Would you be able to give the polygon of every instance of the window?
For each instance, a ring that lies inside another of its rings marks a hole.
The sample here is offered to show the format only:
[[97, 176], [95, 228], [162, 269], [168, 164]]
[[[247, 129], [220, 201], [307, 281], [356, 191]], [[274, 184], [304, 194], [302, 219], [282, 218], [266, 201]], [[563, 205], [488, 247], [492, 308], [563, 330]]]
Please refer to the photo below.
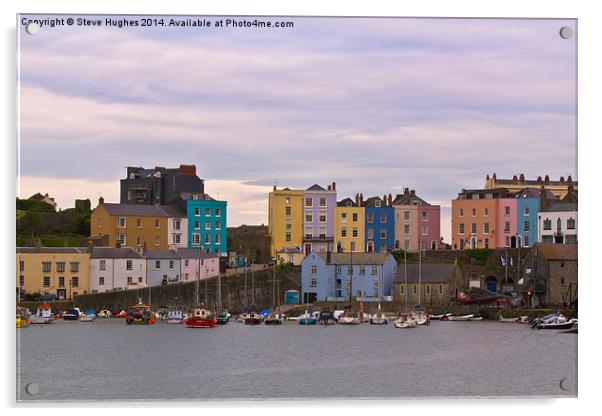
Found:
[[133, 270], [133, 260], [126, 260], [126, 270]]
[[464, 239], [460, 239], [459, 242], [460, 248], [462, 251], [465, 247], [465, 241]]
[[211, 230], [211, 223], [207, 221], [205, 224], [205, 230]]
[[400, 284], [400, 294], [403, 295], [405, 294], [405, 286], [404, 284]]
[[169, 268], [170, 270], [174, 270], [174, 262], [175, 264], [174, 260], [169, 260]]
[[186, 259], [184, 261], [184, 266], [187, 267], [189, 266], [189, 261], [190, 260]]
[[489, 240], [490, 239], [486, 238], [484, 240], [484, 248], [489, 248]]
[[206, 217], [210, 217], [211, 215], [211, 210], [210, 208], [206, 208], [205, 211], [205, 215]]
[[380, 236], [381, 239], [386, 239], [387, 237], [386, 229], [381, 229]]
[[353, 238], [357, 238], [359, 236], [359, 232], [357, 227], [356, 229], [355, 226], [352, 230], [352, 236]]
[[70, 265], [70, 271], [73, 272], [79, 272], [79, 262], [71, 262]]
[[319, 201], [319, 206], [321, 207], [325, 207], [327, 206], [327, 202], [325, 197], [321, 197]]
[[205, 244], [210, 244], [210, 234], [205, 234]]
[[310, 287], [316, 287], [317, 285], [317, 279], [312, 277], [310, 280]]
[[429, 284], [428, 283], [425, 287], [425, 289], [426, 295], [430, 295], [431, 293], [431, 285]]
[[155, 246], [160, 246], [160, 237], [156, 236], [158, 237], [155, 237]]
[[290, 197], [286, 197], [285, 199], [285, 203], [288, 204], [292, 203], [291, 202], [291, 198]]
[[383, 253], [387, 251], [387, 246], [385, 242], [381, 242], [380, 248], [380, 252], [384, 252]]
[[471, 223], [471, 232], [472, 234], [476, 234], [477, 232], [477, 224], [475, 223]]
[[523, 228], [524, 231], [527, 232], [530, 230], [530, 222], [528, 221], [524, 221]]
[[387, 217], [385, 212], [381, 212], [380, 215], [380, 222], [382, 223], [386, 223], [387, 221]]
[[428, 212], [426, 211], [424, 211], [421, 213], [422, 217], [422, 221], [428, 221]]
[[290, 242], [292, 241], [292, 237], [290, 232], [286, 232], [285, 235], [285, 240], [286, 242]]
[[291, 216], [291, 214], [292, 210], [290, 206], [286, 206], [285, 209], [285, 215], [287, 216]]
[[371, 228], [370, 227], [367, 231], [367, 238], [369, 239], [373, 239], [374, 237], [374, 230]]
[[547, 218], [543, 221], [543, 229], [546, 230], [551, 230], [551, 220]]
[[161, 262], [160, 260], [156, 260], [155, 263], [155, 270], [160, 270], [161, 268]]
[[105, 284], [105, 280], [104, 276], [99, 276], [98, 284], [99, 286], [103, 286]]
[[373, 223], [373, 214], [371, 213], [367, 213], [366, 216], [367, 222], [369, 223]]
[[[561, 278], [560, 283], [561, 285], [565, 285], [565, 279], [563, 278]], [[562, 265], [563, 267], [563, 264]]]
[[346, 222], [347, 220], [347, 214], [346, 212], [342, 212], [341, 215], [341, 222]]
[[173, 239], [172, 237], [173, 244], [180, 244], [181, 242], [181, 235], [179, 234], [173, 234]]
[[[292, 229], [292, 224], [291, 220], [286, 220], [285, 228], [288, 229]], [[220, 225], [220, 230], [221, 228], [221, 223]]]
[[484, 208], [484, 216], [488, 216], [489, 211], [488, 208]]
[[155, 228], [158, 229], [160, 228], [160, 221], [159, 219], [155, 219]]
[[141, 241], [142, 241], [140, 236], [138, 236], [137, 239], [137, 246], [140, 246], [141, 245]]
[[20, 271], [24, 271], [24, 264], [25, 264], [23, 260], [21, 260], [20, 259], [19, 264]]
[[354, 222], [358, 222], [358, 214], [356, 213], [352, 213], [352, 221]]
[[25, 276], [21, 275], [19, 277], [19, 286], [22, 287], [23, 287], [25, 282], [24, 277]]
[[571, 218], [567, 219], [567, 229], [572, 230], [576, 229], [575, 228], [575, 219]]
[[325, 211], [320, 211], [319, 214], [319, 222], [324, 223], [327, 221], [327, 215]]
[[443, 295], [443, 285], [441, 284], [439, 285], [439, 289], [438, 291], [439, 295]]
[[353, 268], [352, 266], [348, 266], [347, 269], [347, 275], [350, 275], [350, 277], [353, 273]]
[[220, 243], [221, 245], [221, 234], [216, 234], [215, 237], [215, 244], [219, 245]]
[[465, 224], [461, 223], [459, 225], [459, 234], [464, 234], [464, 225]]
[[405, 224], [404, 227], [404, 233], [405, 235], [409, 235], [411, 230], [411, 229], [409, 224]]
[[373, 297], [378, 297], [379, 295], [379, 281], [377, 280], [373, 280]]
[[47, 288], [50, 287], [50, 277], [48, 276], [44, 276], [43, 279], [43, 287]]
[[313, 207], [313, 199], [311, 198], [305, 198], [305, 206], [308, 207]]
[[315, 275], [317, 274], [317, 266], [315, 265], [311, 265], [310, 272], [310, 274]]
[[461, 207], [459, 210], [459, 216], [462, 217], [464, 216], [464, 211]]
[[375, 266], [372, 266], [371, 270], [371, 274], [373, 275], [377, 275], [378, 273], [378, 267], [374, 265]]
[[483, 226], [483, 233], [485, 234], [489, 234], [489, 223], [484, 223]]
[[529, 216], [530, 214], [530, 210], [528, 206], [525, 206], [523, 210], [524, 217], [525, 216]]
[[199, 230], [200, 228], [200, 221], [194, 221], [194, 228], [195, 230]]
[[126, 244], [126, 235], [124, 234], [116, 234], [116, 239], [117, 243], [122, 246]]
[[421, 227], [422, 235], [428, 235], [429, 231], [429, 229], [428, 225], [424, 225]]
[[510, 223], [509, 221], [505, 221], [504, 230], [505, 233], [509, 233], [510, 231]]
[[221, 217], [221, 209], [219, 208], [215, 208], [215, 217]]
[[416, 295], [417, 293], [417, 285], [414, 284], [413, 287], [413, 294]]
[[410, 211], [404, 211], [404, 220], [408, 221], [409, 219], [410, 221]]
[[356, 244], [355, 242], [351, 242], [350, 245], [350, 250], [351, 252], [355, 252], [356, 250]]
[[306, 211], [305, 214], [305, 222], [311, 223], [312, 221], [313, 223], [313, 213], [310, 211]]
[[59, 272], [64, 272], [65, 270], [65, 262], [57, 262], [56, 265], [56, 271]]
[[507, 236], [505, 238], [505, 246], [508, 247], [510, 246], [510, 238], [511, 237]]
[[181, 228], [181, 221], [178, 219], [174, 219], [173, 222], [173, 226], [174, 230], [180, 230]]
[[341, 228], [341, 236], [342, 238], [346, 238], [347, 236], [347, 229], [348, 228], [345, 227]]
[[527, 236], [526, 234], [523, 238], [524, 242], [524, 246], [527, 247], [530, 245], [529, 238], [528, 234]]
[[194, 216], [200, 216], [200, 208], [196, 207], [194, 209]]
[[313, 237], [313, 228], [311, 227], [309, 227], [305, 229], [305, 238], [308, 239], [312, 239]]
[[326, 239], [326, 234], [327, 230], [326, 227], [319, 227], [319, 238], [322, 239]]
[[473, 217], [477, 216], [476, 215], [476, 208], [472, 208], [471, 211], [472, 218]]
[[196, 244], [196, 245], [200, 244], [200, 233], [192, 233], [192, 244]]
[[510, 208], [509, 206], [505, 206], [505, 214], [506, 216], [510, 215]]
[[130, 285], [133, 283], [133, 278], [130, 276], [128, 276], [127, 279], [127, 284]]
[[117, 220], [117, 227], [120, 228], [125, 228], [126, 226], [126, 218], [122, 217], [118, 217]]
[[341, 266], [337, 266], [336, 272], [340, 274], [341, 272]]
[[42, 271], [45, 272], [50, 272], [51, 270], [51, 262], [42, 262]]
[[410, 241], [408, 240], [404, 240], [404, 248], [405, 250], [409, 250], [410, 248]]
[[79, 278], [74, 276], [75, 277], [72, 277], [71, 281], [71, 285], [72, 287], [76, 287], [76, 289], [79, 285]]
[[65, 278], [64, 276], [60, 276], [58, 279], [58, 286], [62, 288], [65, 287]]
[[364, 265], [360, 265], [359, 268], [359, 275], [365, 275], [366, 273], [366, 269]]
[[142, 279], [143, 280], [141, 276], [138, 277], [138, 282], [141, 283], [142, 283]]
[[142, 222], [140, 218], [138, 218], [136, 224], [137, 228], [142, 228]]

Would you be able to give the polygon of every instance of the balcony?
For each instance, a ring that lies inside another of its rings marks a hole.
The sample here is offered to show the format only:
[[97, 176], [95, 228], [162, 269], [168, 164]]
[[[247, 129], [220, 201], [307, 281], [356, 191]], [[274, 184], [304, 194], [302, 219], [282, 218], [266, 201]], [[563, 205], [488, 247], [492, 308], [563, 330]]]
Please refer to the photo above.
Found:
[[328, 243], [333, 243], [334, 241], [334, 237], [329, 237], [311, 236], [313, 237], [304, 236], [303, 238], [303, 242], [313, 242], [318, 243], [323, 242]]

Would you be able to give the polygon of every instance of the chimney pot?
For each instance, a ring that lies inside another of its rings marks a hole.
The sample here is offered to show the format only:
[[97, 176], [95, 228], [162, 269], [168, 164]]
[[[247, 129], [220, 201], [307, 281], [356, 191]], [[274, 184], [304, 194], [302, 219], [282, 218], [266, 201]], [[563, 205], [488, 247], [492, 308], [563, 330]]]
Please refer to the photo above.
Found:
[[99, 206], [100, 205], [104, 204], [104, 198], [101, 196], [100, 195], [98, 202]]
[[573, 176], [569, 175], [567, 181], [570, 183], [572, 183], [572, 177]]
[[410, 194], [411, 196], [415, 196], [415, 190], [411, 189], [413, 190], [410, 190]]
[[549, 183], [549, 175], [545, 175], [545, 183]]
[[332, 190], [335, 191], [336, 189], [336, 182], [333, 181], [332, 184]]
[[542, 177], [540, 176], [537, 177], [537, 182], [540, 183], [542, 182]]
[[564, 176], [561, 176], [560, 178], [560, 182], [563, 183], [564, 183], [565, 179], [564, 180]]
[[493, 179], [495, 182], [496, 178], [496, 173], [493, 173]]
[[489, 180], [490, 178], [489, 174], [486, 175], [486, 180]]
[[512, 181], [515, 182], [518, 180], [517, 175], [513, 175]]
[[520, 177], [520, 182], [524, 184], [525, 182], [525, 178], [524, 174], [521, 174]]
[[331, 185], [328, 185], [327, 188], [328, 191], [332, 190], [331, 189]]

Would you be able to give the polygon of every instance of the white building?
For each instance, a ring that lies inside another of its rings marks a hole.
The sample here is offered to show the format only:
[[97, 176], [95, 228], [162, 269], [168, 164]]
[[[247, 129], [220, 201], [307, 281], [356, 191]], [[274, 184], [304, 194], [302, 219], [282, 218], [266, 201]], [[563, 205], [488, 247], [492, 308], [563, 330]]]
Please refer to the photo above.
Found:
[[187, 248], [188, 244], [188, 219], [183, 215], [180, 217], [172, 217], [168, 218], [168, 246], [170, 250], [181, 248]]
[[91, 293], [105, 292], [110, 291], [116, 288], [127, 289], [132, 289], [146, 286], [146, 258], [133, 249], [128, 247], [112, 248], [114, 247], [93, 247], [90, 257], [89, 289]]
[[546, 207], [545, 211], [539, 212], [538, 217], [538, 242], [543, 243], [570, 244], [576, 244], [578, 240], [577, 203], [552, 203]]

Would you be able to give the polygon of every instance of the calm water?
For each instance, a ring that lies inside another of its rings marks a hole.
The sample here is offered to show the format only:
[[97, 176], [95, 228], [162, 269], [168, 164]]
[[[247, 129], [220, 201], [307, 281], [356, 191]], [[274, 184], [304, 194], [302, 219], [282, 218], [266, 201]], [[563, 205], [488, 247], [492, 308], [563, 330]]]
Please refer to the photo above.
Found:
[[[184, 326], [159, 323], [153, 326], [126, 326], [122, 320], [108, 319], [91, 323], [57, 322], [47, 326], [32, 326], [18, 330], [17, 392], [20, 400], [140, 400], [242, 398], [332, 398], [446, 396], [576, 396], [577, 335], [533, 330], [527, 325], [492, 322], [434, 322], [428, 327], [397, 329], [392, 326], [301, 326], [291, 322], [278, 326], [246, 326], [237, 322], [211, 329], [189, 329]], [[40, 391], [34, 395], [27, 394], [24, 387], [29, 383], [37, 383]], [[561, 379], [566, 391], [560, 388]]]

